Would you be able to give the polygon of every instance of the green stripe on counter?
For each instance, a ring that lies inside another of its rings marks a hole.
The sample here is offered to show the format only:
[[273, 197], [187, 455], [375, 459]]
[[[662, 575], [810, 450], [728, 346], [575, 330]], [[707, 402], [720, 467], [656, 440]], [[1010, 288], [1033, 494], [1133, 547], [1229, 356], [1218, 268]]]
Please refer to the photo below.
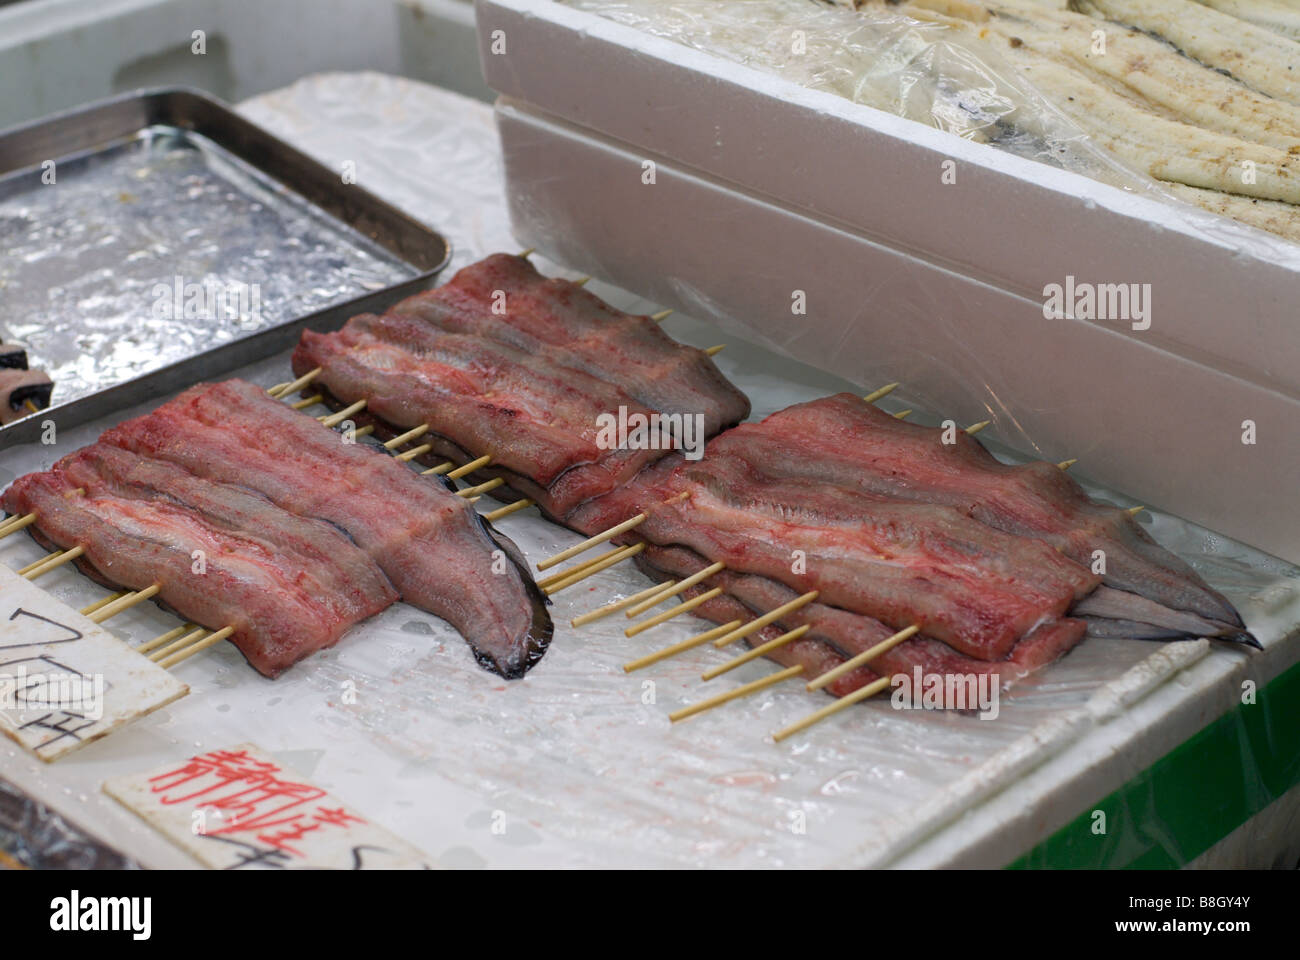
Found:
[[[1300, 782], [1300, 667], [1298, 663], [1257, 692], [1255, 705], [1240, 704], [1222, 716], [1008, 866], [1013, 869], [1179, 868], [1196, 858]], [[1093, 834], [1096, 810], [1105, 812], [1106, 834]]]

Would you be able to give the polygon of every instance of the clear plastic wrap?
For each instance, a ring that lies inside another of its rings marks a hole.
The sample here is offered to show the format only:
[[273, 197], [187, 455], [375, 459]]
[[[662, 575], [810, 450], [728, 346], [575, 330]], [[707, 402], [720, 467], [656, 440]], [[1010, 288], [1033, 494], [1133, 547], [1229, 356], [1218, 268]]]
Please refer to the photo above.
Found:
[[[628, 640], [622, 613], [574, 630], [570, 618], [649, 584], [627, 563], [555, 595], [556, 634], [548, 654], [524, 680], [509, 683], [476, 667], [463, 640], [441, 620], [400, 603], [353, 630], [336, 648], [305, 660], [273, 682], [257, 675], [225, 644], [179, 668], [192, 695], [85, 750], [68, 763], [42, 767], [0, 743], [0, 770], [27, 786], [94, 795], [102, 778], [248, 739], [449, 866], [520, 865], [806, 866], [883, 863], [1116, 716], [1189, 665], [1209, 660], [1226, 672], [1247, 669], [1250, 654], [1197, 642], [1171, 645], [1090, 641], [1004, 695], [996, 721], [955, 713], [894, 710], [882, 699], [862, 705], [777, 746], [767, 735], [829, 701], [793, 682], [673, 725], [670, 711], [774, 670], [763, 660], [706, 684], [699, 672], [727, 656], [709, 646], [629, 676], [624, 662], [705, 629], [689, 616]], [[457, 267], [496, 250], [515, 250], [501, 193], [499, 148], [488, 107], [420, 84], [372, 75], [327, 75], [258, 98], [242, 108], [253, 119], [325, 162], [356, 161], [366, 187], [442, 230], [455, 243]], [[1157, 512], [1149, 517], [1153, 535], [1188, 558], [1235, 602], [1267, 646], [1277, 645], [1300, 618], [1297, 571], [1241, 545]], [[754, 399], [755, 415], [847, 387], [843, 382], [754, 349], [727, 350], [717, 357], [723, 371]], [[5, 452], [0, 482], [49, 464], [133, 410], [61, 434], [58, 447], [22, 446]], [[498, 523], [533, 563], [581, 539], [525, 510]], [[138, 643], [176, 624], [146, 603], [110, 623]], [[70, 570], [43, 582], [73, 606], [88, 603], [104, 592]], [[675, 316], [666, 322], [672, 335], [699, 346], [719, 341], [716, 329]], [[286, 354], [238, 372], [266, 386], [287, 378]], [[0, 543], [0, 563], [28, 563], [40, 550], [21, 536]], [[621, 308], [650, 313], [653, 305], [594, 280], [589, 287]], [[84, 823], [117, 830], [129, 815], [87, 801]], [[535, 254], [543, 273], [564, 272]]]
[[[1300, 248], [1283, 238], [1183, 201], [1193, 189], [1157, 181], [1100, 146], [1059, 109], [1052, 100], [975, 31], [936, 15], [921, 21], [894, 11], [882, 2], [834, 5], [814, 0], [560, 0], [567, 5], [777, 76], [809, 89], [820, 90], [1024, 157], [1065, 169], [1144, 196], [1179, 205], [1189, 224], [1206, 236], [1265, 260], [1300, 263]], [[1023, 8], [1033, 0], [1012, 0], [1012, 7]], [[1064, 4], [1043, 2], [1042, 6], [1060, 11]], [[1299, 216], [1290, 228], [1300, 236]], [[1258, 208], [1248, 215], [1262, 218]]]

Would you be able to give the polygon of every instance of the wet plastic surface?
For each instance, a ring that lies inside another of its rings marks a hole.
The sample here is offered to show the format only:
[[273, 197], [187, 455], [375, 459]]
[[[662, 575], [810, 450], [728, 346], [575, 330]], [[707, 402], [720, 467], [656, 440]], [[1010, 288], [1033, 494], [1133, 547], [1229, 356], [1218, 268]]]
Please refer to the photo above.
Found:
[[[629, 676], [623, 663], [706, 628], [687, 616], [628, 640], [622, 613], [575, 630], [570, 618], [649, 584], [627, 563], [593, 577], [555, 597], [556, 635], [549, 652], [525, 680], [508, 683], [476, 667], [464, 641], [444, 622], [400, 603], [354, 630], [335, 649], [311, 658], [272, 682], [257, 675], [224, 644], [178, 668], [192, 695], [56, 766], [42, 767], [0, 742], [0, 772], [44, 795], [63, 797], [88, 827], [137, 831], [126, 850], [136, 852], [139, 832], [97, 794], [103, 778], [248, 739], [449, 866], [562, 864], [744, 866], [882, 863], [1118, 714], [1187, 667], [1211, 659], [1235, 670], [1252, 654], [1197, 642], [1172, 645], [1091, 640], [1001, 697], [998, 718], [893, 709], [886, 699], [859, 706], [776, 746], [767, 735], [830, 701], [791, 682], [673, 726], [667, 715], [680, 707], [776, 670], [763, 660], [705, 684], [698, 675], [729, 656], [708, 646]], [[490, 108], [420, 84], [370, 75], [326, 75], [250, 101], [242, 111], [329, 164], [356, 159], [362, 185], [441, 230], [456, 246], [455, 268], [493, 251], [517, 249], [508, 228]], [[1244, 546], [1155, 511], [1147, 515], [1153, 535], [1189, 560], [1237, 605], [1266, 646], [1281, 646], [1300, 621], [1300, 571]], [[754, 416], [840, 389], [866, 390], [754, 347], [732, 342], [718, 364], [754, 401]], [[137, 409], [60, 434], [58, 445], [14, 447], [0, 458], [0, 483], [49, 464]], [[524, 510], [498, 523], [534, 563], [581, 539]], [[109, 622], [115, 631], [139, 643], [176, 625], [147, 603]], [[76, 606], [99, 598], [104, 591], [66, 568], [42, 580], [51, 592]], [[721, 342], [716, 329], [675, 315], [665, 325], [676, 338], [700, 346]], [[41, 553], [25, 536], [0, 540], [0, 562], [19, 567]], [[284, 354], [239, 372], [266, 387], [289, 378]], [[654, 305], [594, 280], [589, 288], [624, 309], [652, 313]], [[538, 256], [543, 273], [567, 272]], [[146, 863], [169, 862], [165, 855], [139, 853]], [[1093, 489], [1104, 498], [1128, 505], [1125, 497]]]
[[59, 161], [53, 184], [45, 184], [36, 171], [20, 171], [0, 179], [0, 288], [5, 308], [0, 338], [25, 344], [32, 366], [45, 369], [55, 382], [54, 403], [67, 402], [321, 308], [414, 277], [419, 271], [274, 183], [199, 134], [155, 126], [138, 137], [96, 153]]

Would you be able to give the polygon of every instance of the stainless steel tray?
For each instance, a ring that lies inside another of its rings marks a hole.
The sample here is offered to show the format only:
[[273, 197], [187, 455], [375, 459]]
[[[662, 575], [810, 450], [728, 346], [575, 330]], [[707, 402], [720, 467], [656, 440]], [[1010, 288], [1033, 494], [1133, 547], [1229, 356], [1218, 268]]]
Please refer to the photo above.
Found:
[[39, 438], [48, 419], [61, 429], [175, 391], [201, 379], [213, 377], [291, 346], [304, 326], [332, 330], [357, 313], [378, 310], [428, 285], [451, 256], [444, 237], [363, 189], [341, 171], [326, 168], [200, 91], [163, 88], [118, 96], [0, 133], [0, 335], [27, 345], [32, 365], [47, 369], [55, 381], [54, 405], [0, 428], [0, 449]]

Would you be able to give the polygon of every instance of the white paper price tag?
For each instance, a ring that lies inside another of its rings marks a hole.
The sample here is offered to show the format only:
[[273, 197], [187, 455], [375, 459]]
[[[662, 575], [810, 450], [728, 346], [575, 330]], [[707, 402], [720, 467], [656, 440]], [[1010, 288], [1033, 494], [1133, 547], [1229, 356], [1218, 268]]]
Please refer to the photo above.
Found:
[[52, 761], [189, 693], [186, 685], [98, 625], [7, 568], [0, 566], [0, 731], [43, 760]]
[[304, 781], [251, 743], [227, 749], [208, 751], [143, 774], [113, 778], [105, 782], [104, 791], [207, 866], [214, 868], [423, 869], [433, 865], [419, 850], [340, 803], [321, 788]]

